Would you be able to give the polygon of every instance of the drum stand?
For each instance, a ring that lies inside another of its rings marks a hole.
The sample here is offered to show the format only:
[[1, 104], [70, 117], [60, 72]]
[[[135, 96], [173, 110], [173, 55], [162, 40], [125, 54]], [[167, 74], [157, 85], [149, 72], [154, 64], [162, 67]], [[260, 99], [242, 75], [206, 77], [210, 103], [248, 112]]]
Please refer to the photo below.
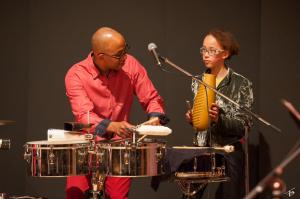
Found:
[[98, 174], [100, 173], [97, 171], [92, 173], [92, 180], [91, 178], [92, 190], [90, 192], [91, 194], [90, 199], [100, 199], [103, 194], [104, 190], [104, 186], [105, 178], [106, 176], [102, 174]]
[[[104, 184], [106, 175], [104, 174], [100, 174], [98, 170], [93, 170], [91, 180], [92, 190], [89, 191], [89, 195], [90, 195], [89, 199], [100, 199], [103, 194], [104, 190]], [[92, 148], [95, 148], [95, 141], [92, 141]]]
[[175, 175], [175, 180], [178, 184], [182, 192], [186, 198], [187, 199], [191, 199], [203, 188], [209, 183], [215, 182], [219, 182], [228, 181], [230, 177], [225, 177], [225, 167], [223, 168], [216, 168], [216, 164], [215, 153], [211, 153], [211, 172], [206, 173], [200, 172], [197, 171], [197, 157], [194, 157], [193, 167], [193, 171], [191, 172], [176, 172]]
[[207, 183], [204, 183], [200, 184], [191, 180], [177, 180], [179, 186], [181, 190], [185, 197], [185, 199], [192, 199], [201, 189], [205, 187]]

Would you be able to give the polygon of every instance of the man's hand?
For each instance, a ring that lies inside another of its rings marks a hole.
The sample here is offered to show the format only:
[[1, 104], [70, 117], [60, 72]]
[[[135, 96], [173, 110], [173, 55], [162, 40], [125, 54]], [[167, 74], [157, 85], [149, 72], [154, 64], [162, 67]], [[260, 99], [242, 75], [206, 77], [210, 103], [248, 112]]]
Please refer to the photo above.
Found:
[[141, 124], [146, 125], [153, 125], [158, 126], [156, 125], [161, 125], [160, 122], [160, 121], [159, 117], [151, 117], [149, 120]]
[[125, 121], [121, 121], [123, 122], [112, 122], [108, 125], [107, 130], [108, 132], [112, 132], [116, 134], [120, 137], [125, 138], [131, 137], [132, 133], [130, 130], [130, 129], [134, 127], [134, 126]]

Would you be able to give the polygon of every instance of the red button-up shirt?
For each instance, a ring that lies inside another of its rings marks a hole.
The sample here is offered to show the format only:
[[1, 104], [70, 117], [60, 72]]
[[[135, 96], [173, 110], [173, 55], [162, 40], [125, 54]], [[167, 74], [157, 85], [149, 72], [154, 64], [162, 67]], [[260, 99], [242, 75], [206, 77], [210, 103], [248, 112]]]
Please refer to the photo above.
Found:
[[144, 110], [148, 113], [160, 113], [164, 114], [164, 110], [163, 101], [154, 87], [143, 66], [131, 55], [127, 55], [125, 63], [121, 70], [117, 71], [112, 71], [107, 75], [101, 75], [101, 74], [93, 62], [91, 54], [90, 53], [86, 59], [72, 66], [67, 73], [65, 79], [66, 89], [66, 93], [69, 98], [72, 110], [77, 122], [88, 124], [88, 114], [89, 116], [89, 122], [93, 124], [92, 132], [97, 125], [104, 120], [117, 121], [129, 121], [129, 117], [134, 95], [136, 95]]

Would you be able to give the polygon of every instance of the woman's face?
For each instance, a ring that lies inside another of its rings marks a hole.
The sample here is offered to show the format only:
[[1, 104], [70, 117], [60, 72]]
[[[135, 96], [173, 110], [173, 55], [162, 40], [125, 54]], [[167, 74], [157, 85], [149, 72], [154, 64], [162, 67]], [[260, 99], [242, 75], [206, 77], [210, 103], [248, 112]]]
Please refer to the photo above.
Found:
[[212, 69], [219, 66], [223, 66], [224, 64], [225, 59], [228, 57], [228, 52], [222, 49], [222, 47], [216, 39], [216, 38], [211, 35], [207, 35], [204, 39], [203, 42], [203, 46], [200, 50], [200, 53], [201, 51], [203, 61], [206, 67]]

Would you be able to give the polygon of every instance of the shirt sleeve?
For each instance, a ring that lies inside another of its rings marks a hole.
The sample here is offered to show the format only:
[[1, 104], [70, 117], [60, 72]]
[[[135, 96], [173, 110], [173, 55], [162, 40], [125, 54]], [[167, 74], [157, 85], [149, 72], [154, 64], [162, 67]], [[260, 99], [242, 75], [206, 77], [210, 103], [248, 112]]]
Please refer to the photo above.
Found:
[[[223, 135], [228, 136], [236, 136], [243, 137], [245, 132], [245, 126], [251, 127], [253, 125], [252, 118], [252, 117], [240, 109], [236, 108], [234, 108], [235, 112], [230, 116], [225, 112], [221, 110], [219, 117], [218, 123], [217, 124], [213, 124], [212, 131], [217, 132], [221, 132]], [[242, 106], [246, 108], [251, 110], [253, 105], [253, 93], [252, 84], [249, 80], [245, 79], [244, 79], [237, 94], [238, 97], [236, 102], [240, 104]]]
[[92, 124], [93, 124], [90, 130], [92, 132], [97, 134], [101, 136], [105, 136], [106, 132], [105, 130], [111, 121], [107, 119], [99, 117], [94, 111], [93, 113], [94, 107], [94, 105], [88, 96], [86, 90], [84, 89], [84, 85], [82, 79], [81, 79], [79, 74], [72, 70], [69, 70], [65, 78], [66, 94], [68, 96], [71, 107], [73, 114], [75, 117], [76, 121], [87, 125], [88, 121]]
[[[134, 70], [134, 79], [133, 77], [134, 85], [134, 91], [140, 103], [143, 108], [148, 114], [150, 117], [154, 115], [155, 115], [161, 118], [160, 119], [164, 117], [165, 116], [164, 103], [162, 98], [158, 93], [153, 84], [149, 78], [145, 69], [136, 59], [132, 59], [132, 63]], [[168, 119], [164, 120], [168, 122]]]

